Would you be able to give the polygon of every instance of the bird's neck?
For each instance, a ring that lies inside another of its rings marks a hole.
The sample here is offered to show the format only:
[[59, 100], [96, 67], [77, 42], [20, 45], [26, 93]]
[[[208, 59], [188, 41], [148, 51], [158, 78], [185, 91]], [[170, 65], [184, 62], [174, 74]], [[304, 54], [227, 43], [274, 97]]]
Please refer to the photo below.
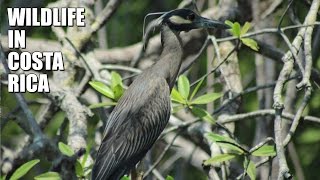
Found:
[[180, 39], [179, 34], [171, 30], [168, 26], [164, 25], [163, 24], [161, 31], [161, 41], [163, 48], [162, 52], [160, 56], [160, 60], [157, 62], [153, 68], [153, 71], [157, 71], [162, 76], [166, 79], [171, 91], [176, 79], [181, 66], [182, 60], [183, 51], [181, 37]]

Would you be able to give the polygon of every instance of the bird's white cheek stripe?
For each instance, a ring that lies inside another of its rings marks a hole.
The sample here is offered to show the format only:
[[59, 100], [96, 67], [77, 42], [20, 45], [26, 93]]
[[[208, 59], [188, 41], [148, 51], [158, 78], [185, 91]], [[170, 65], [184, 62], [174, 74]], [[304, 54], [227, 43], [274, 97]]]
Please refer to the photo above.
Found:
[[191, 21], [183, 18], [179, 16], [173, 16], [169, 18], [170, 21], [176, 24], [188, 24], [193, 23]]

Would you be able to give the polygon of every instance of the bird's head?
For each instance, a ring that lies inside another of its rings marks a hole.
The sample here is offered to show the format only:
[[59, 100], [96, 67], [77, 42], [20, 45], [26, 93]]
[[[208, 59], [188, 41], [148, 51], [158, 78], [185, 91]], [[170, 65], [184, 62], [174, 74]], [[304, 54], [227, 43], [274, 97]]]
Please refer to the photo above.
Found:
[[[158, 27], [165, 26], [166, 26], [173, 31], [174, 31], [178, 34], [183, 31], [187, 32], [193, 29], [208, 28], [227, 29], [231, 28], [230, 27], [222, 22], [216, 20], [212, 20], [198, 15], [198, 14], [193, 11], [189, 9], [177, 9], [167, 12], [155, 13], [151, 13], [146, 16], [144, 20], [144, 24], [147, 17], [151, 15], [157, 15], [161, 14], [162, 15], [158, 18], [150, 22], [146, 28], [147, 29], [143, 28], [143, 38], [144, 50], [145, 50], [148, 44], [148, 40], [150, 37], [152, 30], [153, 30]], [[162, 37], [161, 40], [163, 40]]]
[[193, 29], [207, 28], [211, 28], [226, 29], [230, 28], [229, 26], [219, 21], [213, 20], [208, 19], [201, 16], [200, 16], [191, 10], [189, 9], [177, 9], [168, 12], [164, 14], [160, 17], [161, 19], [161, 24], [169, 26], [170, 29], [180, 32], [183, 31], [189, 31]]

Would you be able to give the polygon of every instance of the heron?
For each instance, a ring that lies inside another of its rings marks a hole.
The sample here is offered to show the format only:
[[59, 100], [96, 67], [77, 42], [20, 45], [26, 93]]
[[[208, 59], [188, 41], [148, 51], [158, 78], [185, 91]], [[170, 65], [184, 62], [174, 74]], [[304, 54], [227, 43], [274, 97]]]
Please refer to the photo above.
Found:
[[207, 19], [201, 16], [189, 9], [176, 9], [165, 13], [156, 19], [157, 24], [161, 29], [161, 37], [162, 51], [158, 61], [152, 66], [140, 74], [135, 79], [121, 97], [111, 113], [106, 123], [101, 144], [97, 153], [96, 160], [92, 170], [92, 180], [118, 180], [135, 166], [146, 154], [151, 148], [166, 126], [170, 117], [171, 105], [170, 93], [174, 85], [179, 72], [182, 61], [183, 50], [181, 36], [182, 31], [188, 32], [193, 29], [208, 28], [215, 28], [226, 29], [230, 27], [219, 21]]

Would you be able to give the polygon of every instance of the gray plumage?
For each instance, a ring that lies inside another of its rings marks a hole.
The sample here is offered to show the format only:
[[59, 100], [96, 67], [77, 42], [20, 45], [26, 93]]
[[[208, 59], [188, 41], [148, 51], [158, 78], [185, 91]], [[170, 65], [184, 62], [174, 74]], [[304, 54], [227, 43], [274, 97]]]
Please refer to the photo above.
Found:
[[[138, 76], [136, 78], [125, 92], [118, 102], [107, 121], [103, 136], [101, 145], [100, 145], [92, 172], [92, 179], [101, 180], [118, 180], [127, 172], [135, 166], [145, 155], [155, 142], [165, 127], [169, 119], [171, 107], [170, 93], [178, 74], [181, 64], [183, 51], [181, 40], [178, 33], [183, 30], [191, 30], [184, 24], [171, 24], [170, 17], [177, 16], [187, 19], [190, 14], [196, 18], [208, 20], [197, 15], [190, 10], [184, 9], [169, 11], [158, 19], [161, 26], [161, 38], [163, 49], [158, 62], [150, 68], [146, 70]], [[203, 23], [196, 26], [191, 21], [190, 25], [192, 25], [191, 29], [211, 25], [213, 24]], [[179, 25], [183, 25], [184, 29], [179, 29]]]

